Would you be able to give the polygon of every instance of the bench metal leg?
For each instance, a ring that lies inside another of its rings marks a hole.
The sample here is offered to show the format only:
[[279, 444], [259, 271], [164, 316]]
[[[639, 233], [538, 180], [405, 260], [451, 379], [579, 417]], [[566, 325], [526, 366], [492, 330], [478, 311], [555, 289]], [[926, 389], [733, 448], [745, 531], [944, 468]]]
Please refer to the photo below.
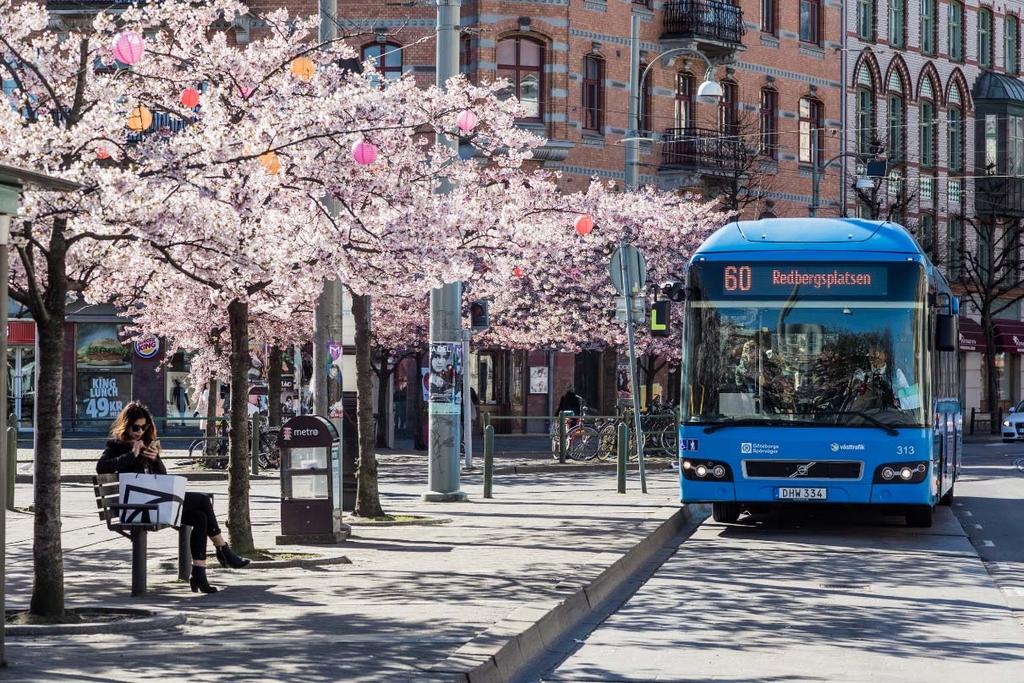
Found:
[[147, 587], [147, 570], [146, 566], [147, 548], [147, 529], [131, 529], [132, 553], [132, 588], [131, 593], [132, 597], [140, 597], [146, 594]]
[[192, 560], [190, 545], [190, 539], [192, 528], [190, 525], [181, 524], [179, 528], [178, 549], [178, 579], [182, 581], [186, 581], [190, 580]]

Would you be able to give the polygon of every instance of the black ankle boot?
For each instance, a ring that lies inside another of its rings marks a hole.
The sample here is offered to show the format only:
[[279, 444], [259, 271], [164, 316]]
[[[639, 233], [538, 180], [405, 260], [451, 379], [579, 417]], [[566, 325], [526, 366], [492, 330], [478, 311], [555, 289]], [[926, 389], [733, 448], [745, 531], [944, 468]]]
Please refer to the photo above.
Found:
[[225, 568], [239, 569], [245, 567], [250, 564], [250, 560], [242, 557], [233, 552], [229, 546], [226, 544], [216, 548], [216, 556], [221, 566]]
[[210, 585], [207, 578], [205, 566], [201, 566], [193, 565], [190, 580], [190, 585], [192, 592], [214, 593], [219, 590], [215, 587]]

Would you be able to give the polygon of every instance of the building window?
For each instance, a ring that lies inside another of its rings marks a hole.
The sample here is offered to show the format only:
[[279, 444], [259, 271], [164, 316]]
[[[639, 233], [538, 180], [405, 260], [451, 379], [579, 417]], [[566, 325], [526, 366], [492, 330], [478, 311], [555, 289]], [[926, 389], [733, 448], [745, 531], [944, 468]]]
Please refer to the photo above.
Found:
[[820, 164], [824, 138], [822, 105], [820, 101], [808, 98], [801, 98], [799, 105], [799, 162], [804, 163], [813, 163]]
[[[951, 173], [961, 173], [964, 169], [964, 133], [963, 110], [958, 106], [952, 106], [947, 110], [948, 168]], [[956, 92], [956, 87], [950, 92]]]
[[991, 175], [995, 175], [998, 171], [998, 130], [997, 119], [996, 115], [986, 114], [984, 122], [985, 164], [984, 173]]
[[776, 0], [761, 0], [761, 31], [769, 34], [776, 35], [777, 29], [777, 4]]
[[936, 0], [921, 0], [920, 9], [920, 46], [922, 53], [930, 55], [935, 54], [937, 38], [936, 33], [937, 23]]
[[468, 77], [473, 72], [472, 37], [469, 35], [463, 35], [460, 39], [460, 73]]
[[820, 44], [820, 0], [800, 0], [800, 12], [799, 16], [800, 28], [800, 41], [817, 45]]
[[1019, 23], [1017, 17], [1012, 15], [1007, 15], [1004, 20], [1004, 67], [1007, 74], [1016, 75], [1019, 69]]
[[778, 110], [778, 92], [771, 88], [762, 88], [759, 117], [760, 121], [760, 152], [765, 156], [773, 159], [777, 158], [778, 138], [778, 126], [777, 122]]
[[905, 161], [905, 127], [906, 119], [905, 115], [904, 92], [903, 82], [895, 70], [890, 75], [888, 87], [887, 108], [887, 149], [889, 162], [901, 164]]
[[1008, 116], [1007, 121], [1007, 143], [1006, 147], [1007, 161], [1006, 174], [1012, 176], [1019, 176], [1024, 175], [1024, 117], [1018, 116]]
[[687, 72], [677, 73], [676, 82], [674, 122], [675, 129], [694, 128], [694, 98], [696, 83], [694, 76]]
[[958, 280], [961, 274], [961, 259], [963, 244], [963, 220], [961, 215], [952, 215], [948, 218], [947, 227], [947, 275], [952, 280]]
[[582, 90], [583, 106], [583, 129], [600, 132], [603, 122], [603, 60], [593, 55], [584, 56], [583, 67], [583, 86]]
[[738, 125], [738, 92], [737, 83], [730, 81], [723, 81], [721, 84], [723, 91], [723, 96], [720, 102], [719, 113], [719, 129], [723, 135], [732, 135], [736, 134]]
[[544, 46], [533, 40], [521, 37], [514, 37], [500, 40], [497, 47], [497, 77], [508, 79], [512, 84], [512, 89], [509, 94], [514, 95], [525, 109], [524, 121], [542, 121], [544, 108], [543, 93]]
[[951, 0], [947, 6], [948, 49], [950, 59], [959, 62], [964, 62], [964, 7], [962, 3], [957, 0]]
[[905, 30], [906, 0], [889, 0], [888, 41], [891, 46], [901, 48], [905, 46]]
[[937, 242], [936, 237], [936, 224], [934, 214], [927, 212], [921, 214], [919, 218], [920, 225], [919, 230], [919, 239], [922, 250], [936, 263], [938, 254], [935, 248]]
[[858, 36], [863, 40], [870, 41], [874, 41], [875, 37], [875, 0], [857, 0], [857, 26]]
[[[372, 60], [377, 70], [384, 81], [397, 80], [401, 78], [403, 69], [402, 62], [402, 47], [394, 43], [373, 43], [362, 47], [362, 61]], [[374, 83], [378, 81], [375, 76]]]
[[[649, 71], [643, 82], [640, 97], [640, 105], [641, 109], [640, 113], [639, 122], [641, 131], [653, 131], [653, 93], [654, 87], [653, 83], [654, 79], [653, 71]], [[641, 63], [639, 66], [638, 81], [647, 69], [647, 63]]]
[[923, 167], [934, 167], [936, 163], [937, 132], [936, 109], [934, 98], [934, 89], [931, 79], [926, 76], [921, 85], [919, 100], [920, 162]]
[[992, 68], [993, 56], [993, 15], [991, 10], [986, 8], [981, 8], [978, 12], [978, 59], [979, 65], [983, 68]]
[[874, 82], [870, 69], [866, 63], [862, 63], [858, 71], [857, 78], [856, 102], [857, 110], [857, 153], [864, 155], [872, 153], [875, 130], [875, 101]]

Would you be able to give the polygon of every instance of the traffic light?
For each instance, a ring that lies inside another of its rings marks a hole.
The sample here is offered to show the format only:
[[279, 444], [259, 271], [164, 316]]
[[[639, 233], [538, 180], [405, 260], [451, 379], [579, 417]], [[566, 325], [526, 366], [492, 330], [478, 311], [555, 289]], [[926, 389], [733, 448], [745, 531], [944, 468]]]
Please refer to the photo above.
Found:
[[659, 337], [667, 337], [671, 336], [671, 308], [672, 302], [667, 300], [662, 300], [653, 302], [651, 310], [650, 328], [652, 336]]
[[475, 301], [470, 304], [470, 326], [472, 330], [477, 331], [487, 330], [490, 326], [489, 313], [489, 302], [484, 300]]

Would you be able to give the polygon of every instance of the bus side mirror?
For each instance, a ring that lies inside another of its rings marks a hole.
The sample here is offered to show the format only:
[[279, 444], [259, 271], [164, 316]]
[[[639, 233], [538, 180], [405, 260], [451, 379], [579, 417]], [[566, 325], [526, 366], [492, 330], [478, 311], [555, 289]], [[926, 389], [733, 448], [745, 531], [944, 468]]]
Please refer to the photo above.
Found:
[[957, 337], [956, 333], [955, 316], [948, 314], [938, 314], [936, 317], [936, 323], [935, 346], [937, 351], [957, 351]]

